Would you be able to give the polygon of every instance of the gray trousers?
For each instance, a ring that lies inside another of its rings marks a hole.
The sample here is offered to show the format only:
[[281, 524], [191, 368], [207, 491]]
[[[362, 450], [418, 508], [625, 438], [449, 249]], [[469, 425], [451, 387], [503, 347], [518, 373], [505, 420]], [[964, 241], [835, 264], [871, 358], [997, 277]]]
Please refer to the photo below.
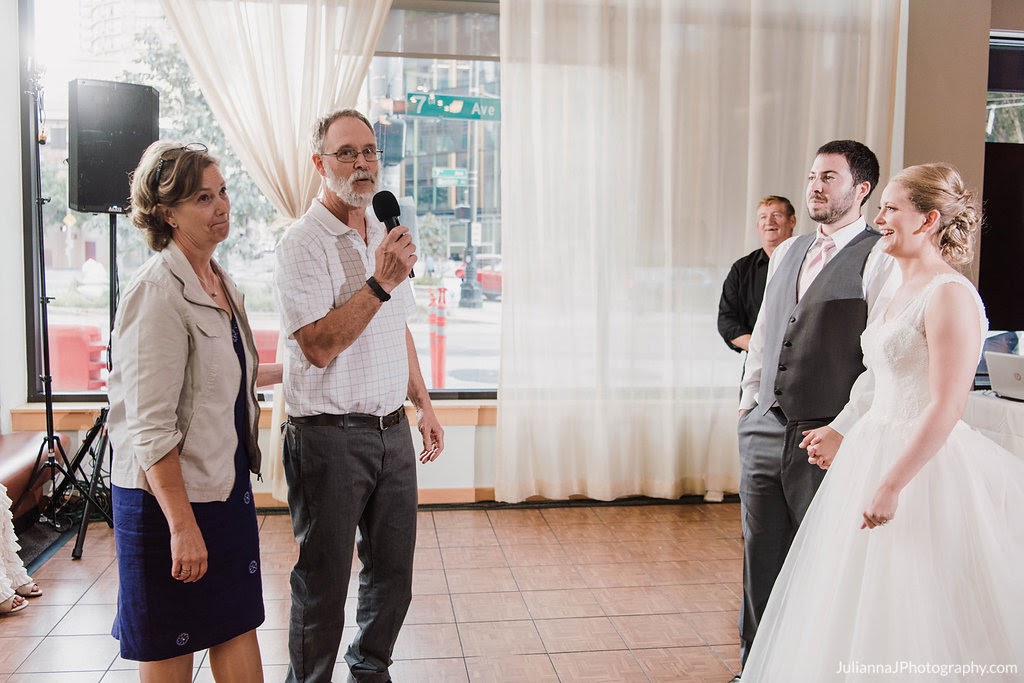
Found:
[[774, 408], [766, 415], [756, 407], [740, 417], [738, 428], [739, 450], [741, 463], [740, 494], [744, 548], [743, 585], [744, 591], [739, 620], [742, 660], [745, 662], [771, 592], [799, 526], [825, 474], [818, 466], [807, 463], [807, 452], [799, 447], [803, 431], [827, 424], [830, 419], [807, 422], [787, 423], [780, 410]]
[[287, 682], [331, 682], [344, 626], [344, 610], [353, 559], [354, 540], [361, 563], [357, 612], [358, 633], [345, 655], [351, 679], [384, 683], [391, 679], [388, 671], [395, 643], [410, 604], [416, 528], [417, 505], [416, 458], [408, 423], [404, 418], [400, 423], [386, 430], [298, 425], [288, 421], [285, 427], [284, 468], [289, 487], [288, 503], [299, 555], [290, 577], [292, 603], [289, 626], [289, 664]]

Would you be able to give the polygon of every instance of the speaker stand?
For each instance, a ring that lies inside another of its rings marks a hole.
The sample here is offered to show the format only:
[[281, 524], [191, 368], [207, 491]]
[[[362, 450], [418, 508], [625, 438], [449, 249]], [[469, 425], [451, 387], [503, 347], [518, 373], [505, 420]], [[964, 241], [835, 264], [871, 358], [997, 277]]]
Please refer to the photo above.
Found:
[[[40, 133], [42, 87], [37, 72], [32, 77], [32, 88], [27, 94], [31, 97], [34, 111], [30, 131], [35, 141], [34, 154], [34, 173], [30, 175], [35, 202], [36, 255], [39, 299], [40, 345], [42, 372], [39, 376], [42, 386], [45, 406], [46, 430], [36, 461], [36, 467], [25, 489], [12, 509], [16, 509], [22, 498], [47, 474], [50, 482], [50, 501], [41, 515], [41, 521], [49, 522], [55, 529], [63, 531], [62, 518], [66, 504], [64, 493], [70, 485], [86, 500], [96, 504], [88, 490], [74, 475], [74, 468], [69, 461], [59, 438], [55, 435], [49, 341], [48, 306], [52, 298], [46, 294], [45, 236], [43, 207], [50, 199], [42, 195], [40, 154], [39, 148], [46, 140]], [[58, 473], [62, 478], [58, 484]]]
[[[77, 538], [72, 553], [73, 560], [81, 558], [97, 490], [102, 481], [102, 470], [104, 455], [110, 446], [106, 423], [109, 407], [103, 408], [94, 428], [99, 428], [99, 440], [93, 457], [93, 467], [88, 496], [83, 509]], [[107, 351], [107, 361], [108, 377], [112, 367], [112, 335], [116, 310], [119, 300], [119, 282], [117, 262], [117, 213], [109, 212], [110, 229], [109, 240], [109, 329]], [[109, 527], [113, 528], [112, 511], [112, 498], [107, 486], [107, 497], [108, 507], [98, 506]], [[110, 453], [110, 463], [113, 458], [112, 447]]]

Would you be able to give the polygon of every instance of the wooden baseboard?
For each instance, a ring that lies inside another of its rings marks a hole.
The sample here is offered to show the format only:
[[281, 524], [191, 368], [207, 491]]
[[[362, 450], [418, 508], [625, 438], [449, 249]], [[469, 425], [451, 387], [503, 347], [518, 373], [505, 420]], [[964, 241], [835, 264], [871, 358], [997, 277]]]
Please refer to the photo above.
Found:
[[[493, 487], [478, 487], [474, 488], [426, 489], [419, 491], [418, 503], [422, 505], [437, 504], [448, 504], [471, 503], [495, 500]], [[270, 492], [256, 492], [254, 496], [256, 507], [262, 510], [284, 509], [288, 508], [286, 502], [277, 500]]]
[[423, 489], [419, 491], [419, 504], [446, 504], [471, 503], [494, 500], [494, 487], [477, 487], [472, 488], [430, 489]]
[[258, 509], [287, 509], [287, 503], [284, 501], [280, 501], [268, 492], [254, 492], [254, 498], [255, 504]]

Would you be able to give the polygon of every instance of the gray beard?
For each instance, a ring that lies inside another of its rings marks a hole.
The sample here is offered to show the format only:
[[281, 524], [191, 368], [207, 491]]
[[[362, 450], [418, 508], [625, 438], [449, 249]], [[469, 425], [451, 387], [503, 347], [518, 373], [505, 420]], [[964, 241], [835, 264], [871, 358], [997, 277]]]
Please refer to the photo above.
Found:
[[[350, 206], [361, 208], [369, 206], [376, 191], [377, 177], [368, 171], [355, 171], [347, 180], [343, 181], [338, 177], [328, 172], [325, 177], [325, 183], [328, 189], [336, 195], [341, 201]], [[353, 187], [354, 181], [368, 179], [373, 181], [374, 185], [373, 189], [365, 193], [357, 193]]]

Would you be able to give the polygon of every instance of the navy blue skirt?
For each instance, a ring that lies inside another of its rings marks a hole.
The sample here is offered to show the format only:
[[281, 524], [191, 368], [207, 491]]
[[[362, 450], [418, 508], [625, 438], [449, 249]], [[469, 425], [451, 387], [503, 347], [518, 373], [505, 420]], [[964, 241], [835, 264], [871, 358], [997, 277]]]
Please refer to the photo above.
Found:
[[[235, 409], [235, 429], [239, 439], [234, 457], [235, 483], [227, 501], [191, 504], [208, 551], [208, 573], [195, 583], [184, 583], [171, 577], [170, 531], [156, 498], [146, 491], [112, 486], [114, 528], [119, 574], [118, 608], [111, 634], [120, 641], [121, 657], [133, 661], [159, 661], [202, 650], [223, 643], [258, 627], [265, 619], [262, 591], [257, 515], [250, 481], [249, 460], [244, 443], [245, 408], [243, 379]], [[233, 319], [234, 343], [240, 358], [244, 358]]]
[[244, 451], [240, 447], [243, 470], [226, 502], [193, 503], [192, 507], [208, 551], [208, 572], [200, 581], [186, 584], [171, 577], [170, 529], [155, 497], [140, 489], [112, 488], [119, 581], [118, 609], [111, 635], [120, 640], [121, 656], [126, 659], [140, 661], [162, 660], [205, 649], [224, 642], [256, 628], [264, 621], [257, 518]]

